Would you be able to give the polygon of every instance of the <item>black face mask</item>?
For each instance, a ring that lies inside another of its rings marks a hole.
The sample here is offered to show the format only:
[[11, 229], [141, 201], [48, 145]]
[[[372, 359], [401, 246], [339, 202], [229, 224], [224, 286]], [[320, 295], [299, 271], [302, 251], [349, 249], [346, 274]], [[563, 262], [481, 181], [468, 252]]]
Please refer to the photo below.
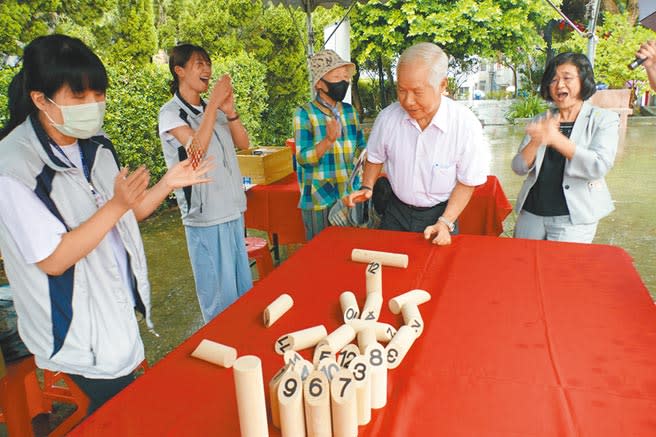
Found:
[[329, 82], [321, 78], [320, 80], [326, 84], [328, 88], [327, 92], [324, 91], [329, 97], [335, 101], [342, 101], [346, 95], [349, 85], [349, 81], [344, 80], [337, 82]]

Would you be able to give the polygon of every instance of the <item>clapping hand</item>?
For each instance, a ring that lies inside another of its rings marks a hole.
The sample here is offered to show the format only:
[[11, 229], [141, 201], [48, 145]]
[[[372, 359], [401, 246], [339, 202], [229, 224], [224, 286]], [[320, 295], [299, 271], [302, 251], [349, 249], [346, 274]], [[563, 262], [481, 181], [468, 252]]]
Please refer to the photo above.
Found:
[[126, 210], [132, 209], [141, 203], [145, 196], [150, 178], [149, 172], [145, 166], [141, 166], [131, 173], [126, 167], [121, 169], [115, 178], [114, 183], [114, 195], [110, 201], [120, 206], [121, 209]]
[[192, 159], [190, 158], [180, 162], [171, 168], [163, 177], [165, 183], [171, 190], [197, 184], [207, 183], [212, 180], [204, 175], [216, 167], [213, 157], [209, 157], [202, 160], [196, 168], [192, 165]]
[[341, 135], [341, 127], [339, 123], [336, 119], [331, 117], [327, 119], [326, 126], [326, 136], [331, 143], [334, 143]]
[[555, 137], [559, 132], [560, 118], [560, 114], [553, 115], [549, 110], [545, 117], [541, 118], [538, 120], [528, 124], [526, 128], [526, 133], [539, 144], [552, 144]]
[[230, 76], [227, 74], [223, 74], [215, 84], [210, 96], [210, 101], [217, 105], [215, 106], [229, 116], [235, 113], [234, 104], [234, 95]]

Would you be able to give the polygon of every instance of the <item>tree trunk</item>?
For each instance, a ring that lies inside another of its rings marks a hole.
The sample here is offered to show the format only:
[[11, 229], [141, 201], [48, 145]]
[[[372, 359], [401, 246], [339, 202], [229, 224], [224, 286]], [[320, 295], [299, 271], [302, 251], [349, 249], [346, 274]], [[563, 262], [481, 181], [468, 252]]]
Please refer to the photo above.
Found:
[[355, 69], [355, 73], [352, 79], [351, 84], [351, 99], [353, 106], [359, 114], [359, 118], [361, 121], [364, 120], [364, 112], [359, 94], [358, 82], [360, 75], [359, 64], [355, 63], [356, 68]]
[[[394, 77], [391, 69], [391, 65], [386, 68], [386, 73], [388, 78], [388, 82], [390, 85], [389, 90], [390, 88], [389, 94], [391, 95], [387, 95], [389, 101], [394, 101], [396, 100], [395, 89]], [[387, 93], [387, 88], [386, 91]]]
[[639, 16], [639, 9], [638, 0], [627, 0], [627, 11], [629, 15], [630, 22], [633, 26], [634, 25], [636, 24]]
[[385, 87], [384, 71], [383, 68], [382, 57], [378, 54], [377, 62], [379, 81], [379, 88], [381, 103], [381, 109], [387, 106]]
[[604, 10], [611, 13], [615, 14], [619, 13], [619, 9], [616, 0], [603, 0], [602, 5]]

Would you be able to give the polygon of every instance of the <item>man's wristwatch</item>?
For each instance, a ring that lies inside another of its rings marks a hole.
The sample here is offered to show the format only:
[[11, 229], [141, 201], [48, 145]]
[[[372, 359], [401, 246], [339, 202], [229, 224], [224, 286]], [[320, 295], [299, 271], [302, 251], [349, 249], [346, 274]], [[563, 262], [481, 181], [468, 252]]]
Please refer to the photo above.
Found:
[[439, 222], [441, 222], [446, 225], [450, 233], [454, 232], [455, 226], [455, 224], [444, 217], [445, 216], [440, 216], [438, 219]]

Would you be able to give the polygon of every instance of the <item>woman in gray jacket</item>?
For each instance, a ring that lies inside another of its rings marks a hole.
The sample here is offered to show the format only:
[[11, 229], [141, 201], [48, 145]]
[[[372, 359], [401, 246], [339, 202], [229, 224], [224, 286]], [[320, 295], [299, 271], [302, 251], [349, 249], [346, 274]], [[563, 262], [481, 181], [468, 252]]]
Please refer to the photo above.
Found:
[[619, 116], [614, 112], [592, 106], [587, 100], [595, 91], [595, 82], [592, 67], [585, 55], [573, 53], [561, 53], [547, 64], [541, 83], [541, 94], [544, 99], [553, 103], [554, 107], [534, 119], [526, 128], [526, 134], [512, 162], [512, 170], [519, 175], [528, 175], [520, 191], [515, 208], [518, 215], [514, 236], [520, 238], [590, 243], [594, 238], [599, 220], [615, 209], [604, 177], [613, 166], [618, 144]]

